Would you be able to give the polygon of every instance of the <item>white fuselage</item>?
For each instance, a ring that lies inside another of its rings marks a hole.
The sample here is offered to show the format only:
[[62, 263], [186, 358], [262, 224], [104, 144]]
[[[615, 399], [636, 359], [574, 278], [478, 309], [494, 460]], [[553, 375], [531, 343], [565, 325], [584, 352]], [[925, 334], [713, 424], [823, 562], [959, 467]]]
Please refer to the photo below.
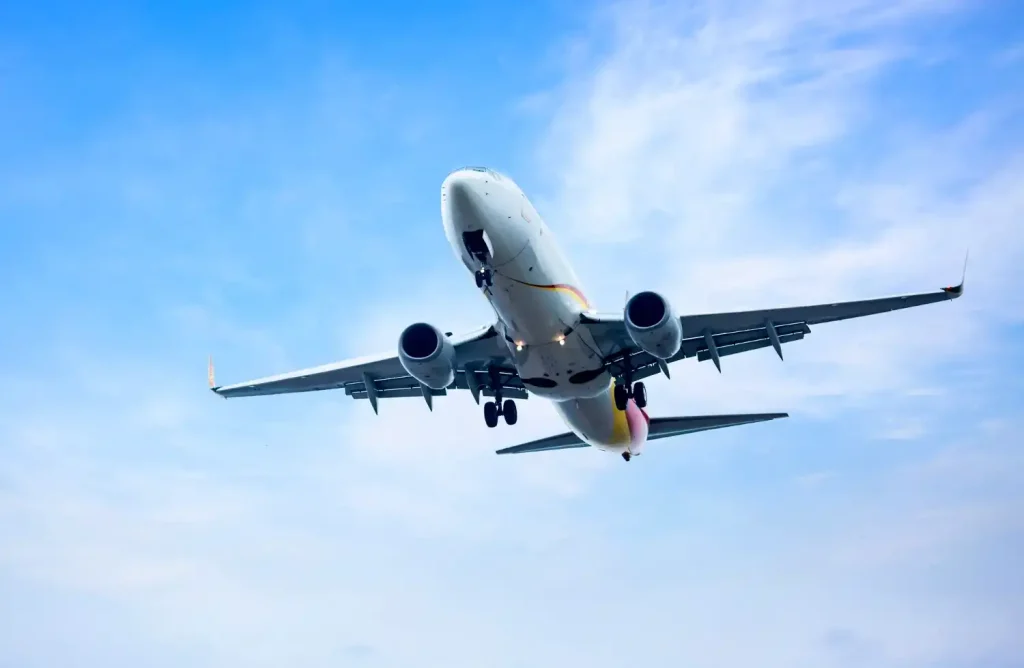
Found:
[[580, 324], [581, 314], [591, 309], [577, 277], [557, 245], [553, 235], [521, 189], [508, 177], [483, 168], [468, 168], [452, 172], [442, 184], [441, 201], [443, 227], [451, 247], [472, 274], [486, 267], [491, 271], [492, 285], [481, 288], [497, 316], [496, 328], [508, 346], [520, 378], [530, 393], [552, 400], [568, 426], [582, 439], [597, 448], [637, 454], [648, 436], [648, 416], [630, 400], [625, 411], [616, 410], [611, 390], [613, 379], [604, 368], [602, 356], [588, 329]]

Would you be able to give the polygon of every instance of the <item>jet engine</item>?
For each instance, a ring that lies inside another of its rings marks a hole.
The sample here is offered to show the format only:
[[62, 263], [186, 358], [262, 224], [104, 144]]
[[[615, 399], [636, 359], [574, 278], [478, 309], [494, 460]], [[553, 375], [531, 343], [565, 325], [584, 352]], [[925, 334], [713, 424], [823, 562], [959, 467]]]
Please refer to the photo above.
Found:
[[658, 293], [646, 290], [631, 297], [625, 307], [624, 320], [627, 331], [634, 343], [644, 351], [659, 359], [668, 359], [677, 353], [681, 346], [683, 335], [680, 321], [667, 301]]
[[406, 328], [399, 337], [399, 360], [408, 374], [421, 383], [431, 389], [442, 389], [453, 383], [455, 371], [455, 352], [450, 340], [432, 325], [425, 323], [415, 323]]

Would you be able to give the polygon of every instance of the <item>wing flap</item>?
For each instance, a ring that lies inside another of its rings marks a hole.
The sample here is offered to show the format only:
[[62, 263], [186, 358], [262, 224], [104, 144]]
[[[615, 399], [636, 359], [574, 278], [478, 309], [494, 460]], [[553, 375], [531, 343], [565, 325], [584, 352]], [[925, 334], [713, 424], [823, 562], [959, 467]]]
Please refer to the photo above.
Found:
[[[721, 333], [712, 333], [717, 348], [721, 351], [728, 347], [761, 340], [769, 341], [769, 336], [766, 323], [762, 322], [760, 326], [741, 331]], [[784, 336], [798, 333], [802, 335], [810, 333], [810, 329], [805, 322], [795, 322], [781, 325], [777, 323], [774, 324], [777, 334], [781, 340]], [[684, 357], [691, 357], [696, 355], [707, 347], [702, 334], [698, 336], [692, 336], [684, 340], [682, 351]], [[688, 331], [684, 329], [684, 334], [689, 335]]]
[[[762, 348], [770, 347], [772, 344], [766, 334], [764, 338], [726, 346], [716, 346], [720, 357], [754, 350]], [[780, 345], [790, 342], [804, 339], [804, 332], [796, 332], [779, 336]], [[712, 359], [710, 352], [706, 346], [697, 353], [697, 359], [702, 362]]]
[[[766, 325], [761, 327], [738, 332], [719, 334], [713, 336], [720, 357], [772, 346]], [[630, 355], [630, 361], [633, 371], [633, 380], [641, 380], [661, 373], [657, 359], [646, 352], [635, 350]], [[698, 361], [705, 361], [711, 358], [705, 340], [702, 336], [684, 339], [681, 349], [674, 357], [667, 361], [670, 363], [689, 357], [697, 357]], [[805, 322], [775, 325], [780, 344], [801, 340], [811, 331]], [[611, 367], [621, 366], [621, 361], [616, 360], [609, 363]]]
[[[394, 398], [409, 398], [413, 397], [422, 398], [423, 394], [423, 390], [418, 385], [414, 388], [398, 388], [386, 390], [377, 390], [377, 399]], [[368, 395], [365, 389], [360, 390], [356, 390], [346, 387], [346, 394], [355, 399], [368, 399]], [[447, 396], [447, 389], [434, 390], [428, 388], [429, 394], [433, 396]]]
[[[372, 380], [378, 399], [391, 398], [418, 397], [423, 396], [419, 382], [408, 376], [391, 378], [376, 378]], [[432, 396], [445, 396], [448, 390], [469, 390], [469, 377], [474, 378], [481, 395], [487, 397], [495, 397], [496, 393], [489, 385], [489, 376], [484, 370], [457, 370], [454, 382], [444, 389], [431, 391]], [[498, 381], [502, 388], [501, 393], [503, 398], [528, 400], [529, 396], [516, 373], [505, 369], [497, 371]], [[368, 399], [367, 389], [364, 381], [357, 381], [343, 385], [345, 393], [355, 399]]]
[[[422, 390], [418, 384], [414, 387], [406, 387], [383, 390], [377, 390], [378, 399], [395, 398], [422, 397]], [[345, 393], [355, 399], [369, 399], [368, 394], [364, 385], [360, 383], [345, 387]], [[507, 388], [502, 391], [502, 399], [511, 399], [528, 400], [529, 396], [525, 389]], [[435, 390], [430, 390], [430, 394], [434, 396], [446, 396], [449, 389], [454, 389], [450, 387], [445, 389]], [[489, 388], [481, 388], [480, 392], [481, 396], [494, 398], [495, 392]]]

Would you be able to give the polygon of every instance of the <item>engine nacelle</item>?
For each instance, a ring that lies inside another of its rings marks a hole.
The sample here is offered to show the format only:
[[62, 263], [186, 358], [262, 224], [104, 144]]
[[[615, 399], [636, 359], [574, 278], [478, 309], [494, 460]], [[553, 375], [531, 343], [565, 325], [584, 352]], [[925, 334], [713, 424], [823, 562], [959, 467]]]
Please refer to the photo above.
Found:
[[631, 297], [625, 307], [624, 320], [627, 331], [634, 343], [644, 351], [660, 359], [668, 359], [677, 353], [681, 346], [683, 334], [680, 320], [666, 300], [660, 294], [646, 290]]
[[430, 389], [443, 389], [453, 382], [455, 374], [455, 350], [449, 339], [433, 326], [426, 323], [416, 323], [406, 328], [399, 337], [399, 360], [408, 374]]

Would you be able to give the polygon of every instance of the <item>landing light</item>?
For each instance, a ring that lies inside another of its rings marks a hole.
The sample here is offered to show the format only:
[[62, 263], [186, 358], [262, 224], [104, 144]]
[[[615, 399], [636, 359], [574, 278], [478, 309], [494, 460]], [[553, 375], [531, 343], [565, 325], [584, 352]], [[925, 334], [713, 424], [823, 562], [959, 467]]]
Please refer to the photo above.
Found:
[[565, 344], [565, 339], [564, 335], [560, 335], [556, 338], [560, 346]]
[[521, 342], [516, 342], [515, 346], [517, 351], [521, 351], [523, 348], [523, 343]]

